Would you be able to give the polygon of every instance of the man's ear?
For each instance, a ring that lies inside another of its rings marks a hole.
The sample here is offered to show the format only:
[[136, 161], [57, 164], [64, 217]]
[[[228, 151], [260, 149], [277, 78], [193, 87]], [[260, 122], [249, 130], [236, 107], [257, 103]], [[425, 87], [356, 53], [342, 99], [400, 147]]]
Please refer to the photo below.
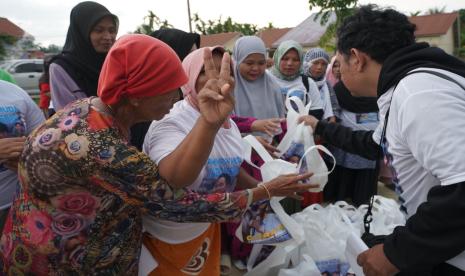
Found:
[[363, 72], [363, 71], [366, 67], [368, 60], [368, 55], [365, 53], [355, 48], [352, 48], [350, 51], [350, 55], [351, 63], [354, 67], [357, 72]]

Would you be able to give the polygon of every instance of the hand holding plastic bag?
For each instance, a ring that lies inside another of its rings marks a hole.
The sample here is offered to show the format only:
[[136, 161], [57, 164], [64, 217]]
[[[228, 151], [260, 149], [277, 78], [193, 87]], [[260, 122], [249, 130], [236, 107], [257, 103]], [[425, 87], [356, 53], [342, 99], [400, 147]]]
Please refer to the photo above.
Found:
[[[309, 183], [318, 183], [320, 187], [309, 190], [312, 192], [318, 192], [322, 191], [328, 180], [328, 174], [335, 168], [335, 160], [332, 154], [325, 147], [320, 145], [316, 146], [314, 141], [312, 128], [302, 123], [298, 124], [299, 116], [307, 115], [310, 109], [311, 101], [306, 107], [298, 97], [291, 97], [286, 100], [286, 106], [288, 109], [288, 113], [286, 119], [288, 130], [277, 148], [281, 152], [277, 155], [282, 159], [289, 160], [298, 159], [300, 163], [299, 168], [300, 172], [305, 171], [310, 171], [315, 174], [309, 179]], [[318, 149], [322, 151], [333, 159], [333, 167], [330, 172], [318, 151]], [[291, 105], [293, 102], [297, 108], [297, 112]]]

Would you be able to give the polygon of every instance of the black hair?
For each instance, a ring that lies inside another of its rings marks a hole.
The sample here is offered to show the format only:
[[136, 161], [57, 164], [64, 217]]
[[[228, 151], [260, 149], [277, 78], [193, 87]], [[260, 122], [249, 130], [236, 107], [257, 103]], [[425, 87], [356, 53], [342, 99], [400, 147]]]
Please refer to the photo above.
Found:
[[229, 184], [230, 184], [232, 180], [232, 178], [229, 174], [225, 173], [223, 173], [215, 180], [219, 180], [217, 179], [224, 177], [228, 185]]
[[337, 50], [346, 56], [350, 55], [350, 49], [355, 48], [367, 54], [373, 59], [382, 64], [386, 58], [395, 51], [415, 43], [415, 38], [414, 33], [416, 26], [410, 22], [404, 14], [392, 9], [381, 9], [374, 5], [366, 5], [356, 9], [354, 14], [344, 19], [337, 31]]

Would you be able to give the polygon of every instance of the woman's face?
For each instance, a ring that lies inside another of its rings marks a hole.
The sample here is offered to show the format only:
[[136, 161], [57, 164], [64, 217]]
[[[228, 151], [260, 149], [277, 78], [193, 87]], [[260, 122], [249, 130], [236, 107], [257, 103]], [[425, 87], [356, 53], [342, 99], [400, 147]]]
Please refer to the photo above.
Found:
[[301, 61], [298, 52], [294, 49], [290, 49], [281, 59], [279, 66], [279, 69], [282, 74], [286, 76], [292, 76], [298, 73], [299, 70], [301, 65]]
[[139, 112], [138, 117], [142, 118], [144, 122], [145, 121], [159, 120], [163, 118], [170, 110], [175, 102], [179, 101], [179, 89], [175, 89], [157, 96], [147, 97], [142, 98], [135, 100], [138, 102], [137, 107], [134, 112]]
[[336, 79], [340, 80], [341, 78], [340, 68], [340, 64], [338, 60], [335, 60], [332, 67], [332, 72], [335, 77], [336, 77]]
[[254, 81], [261, 77], [264, 73], [266, 69], [266, 60], [264, 54], [254, 53], [249, 55], [243, 60], [239, 66], [239, 72], [241, 76], [245, 79], [249, 81]]
[[107, 16], [103, 18], [95, 25], [90, 33], [90, 40], [94, 49], [98, 53], [107, 53], [115, 42], [116, 37], [117, 33], [117, 28], [114, 21], [112, 17]]
[[319, 59], [314, 61], [313, 60], [312, 64], [309, 69], [310, 72], [309, 72], [311, 76], [315, 78], [319, 78], [321, 77], [325, 74], [328, 63], [323, 59]]
[[[202, 68], [202, 70], [199, 75], [196, 81], [195, 88], [198, 94], [200, 91], [205, 85], [207, 81], [208, 80], [206, 74], [205, 76], [204, 68]], [[215, 52], [213, 52], [213, 55], [212, 55], [216, 70], [219, 74], [221, 68], [222, 54]]]

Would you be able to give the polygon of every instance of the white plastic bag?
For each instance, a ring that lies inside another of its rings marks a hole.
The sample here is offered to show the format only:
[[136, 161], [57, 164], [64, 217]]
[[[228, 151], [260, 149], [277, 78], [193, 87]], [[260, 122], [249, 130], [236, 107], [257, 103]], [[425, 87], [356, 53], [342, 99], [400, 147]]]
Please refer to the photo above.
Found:
[[[267, 245], [277, 244], [292, 239], [299, 243], [303, 242], [303, 232], [302, 227], [297, 224], [283, 209], [279, 201], [284, 197], [273, 197], [269, 202], [265, 201], [254, 204], [247, 210], [241, 224], [236, 232], [236, 236], [243, 242], [247, 243], [262, 244], [269, 244]], [[254, 136], [249, 135], [243, 138], [244, 144], [244, 160], [261, 171], [263, 181], [269, 181], [280, 175], [284, 174], [297, 173], [299, 170], [298, 164], [294, 164], [280, 159], [274, 159], [258, 141]], [[253, 148], [265, 163], [260, 168], [256, 167], [249, 159]], [[271, 210], [265, 209], [267, 204], [269, 204]], [[247, 229], [248, 225], [255, 227]], [[253, 210], [258, 208], [262, 208], [258, 211]], [[256, 223], [250, 221], [257, 220]], [[258, 203], [260, 207], [256, 207]]]
[[367, 245], [363, 242], [359, 236], [352, 233], [351, 234], [347, 239], [347, 243], [345, 251], [345, 256], [348, 261], [353, 272], [358, 276], [362, 276], [364, 275], [363, 270], [363, 268], [358, 265], [357, 260], [358, 255], [367, 250], [369, 250], [368, 249]]
[[262, 276], [277, 275], [282, 268], [287, 268], [289, 265], [291, 253], [298, 247], [295, 242], [291, 242], [285, 245], [281, 244], [277, 245], [276, 247], [267, 258], [255, 266], [251, 265], [256, 262], [258, 256], [256, 255], [260, 253], [262, 245], [254, 245], [254, 247], [249, 258], [248, 265], [247, 264], [248, 271], [244, 276]]
[[[406, 220], [404, 214], [400, 210], [400, 206], [395, 200], [387, 198], [382, 196], [376, 195], [374, 197], [372, 213], [372, 221], [370, 225], [370, 233], [377, 235], [388, 235], [392, 233], [395, 227], [400, 225], [404, 225]], [[358, 209], [360, 214], [365, 215], [368, 207], [367, 205], [366, 205], [361, 205]]]
[[315, 262], [320, 272], [337, 273], [343, 273], [344, 276], [349, 269], [349, 265], [346, 260], [344, 252], [346, 247], [346, 242], [349, 235], [353, 233], [358, 236], [360, 231], [347, 214], [347, 210], [335, 205], [330, 205], [323, 207], [318, 204], [313, 204], [302, 211], [293, 215], [297, 222], [303, 226], [305, 235], [305, 246], [302, 250], [302, 254], [308, 254]]
[[[284, 197], [273, 197], [269, 202], [272, 212], [264, 211], [267, 206], [261, 207], [256, 207], [256, 204], [252, 205], [246, 212], [243, 220], [240, 226], [236, 232], [236, 235], [241, 241], [249, 243], [274, 244], [280, 243], [292, 238], [298, 243], [303, 243], [303, 230], [301, 226], [284, 211], [280, 202]], [[326, 151], [328, 150], [319, 145], [308, 148], [303, 154], [298, 164], [288, 162], [281, 159], [274, 159], [258, 141], [254, 136], [249, 135], [243, 138], [244, 144], [244, 160], [261, 171], [263, 181], [267, 182], [283, 174], [302, 173], [303, 164], [307, 155], [319, 149]], [[259, 168], [249, 160], [253, 149], [254, 149], [265, 163]], [[255, 225], [254, 229], [248, 229], [246, 225]], [[261, 221], [256, 222], [250, 221], [252, 219]], [[287, 239], [286, 233], [290, 235]], [[261, 211], [255, 211], [254, 208]], [[262, 205], [265, 203], [257, 203]]]
[[279, 272], [278, 276], [301, 276], [305, 275], [306, 276], [320, 276], [321, 274], [318, 268], [315, 263], [311, 257], [305, 254], [302, 257], [303, 260], [296, 266], [292, 268], [285, 269], [281, 269]]
[[[307, 115], [310, 109], [311, 101], [306, 107], [298, 97], [289, 97], [286, 101], [286, 106], [288, 109], [288, 113], [286, 119], [288, 130], [277, 148], [280, 152], [279, 157], [287, 160], [295, 156], [299, 158], [302, 165], [299, 167], [301, 172], [308, 171], [315, 173], [309, 180], [310, 183], [320, 184], [319, 188], [310, 189], [311, 192], [321, 192], [328, 181], [328, 174], [335, 168], [335, 159], [331, 153], [325, 147], [320, 145], [316, 146], [314, 141], [312, 128], [302, 123], [298, 124], [298, 119], [300, 116]], [[328, 155], [333, 159], [333, 168], [328, 173], [328, 169], [322, 157], [316, 149], [319, 149]], [[297, 112], [292, 108], [291, 103], [294, 103], [297, 108]], [[315, 149], [307, 154], [303, 154], [309, 149]]]

